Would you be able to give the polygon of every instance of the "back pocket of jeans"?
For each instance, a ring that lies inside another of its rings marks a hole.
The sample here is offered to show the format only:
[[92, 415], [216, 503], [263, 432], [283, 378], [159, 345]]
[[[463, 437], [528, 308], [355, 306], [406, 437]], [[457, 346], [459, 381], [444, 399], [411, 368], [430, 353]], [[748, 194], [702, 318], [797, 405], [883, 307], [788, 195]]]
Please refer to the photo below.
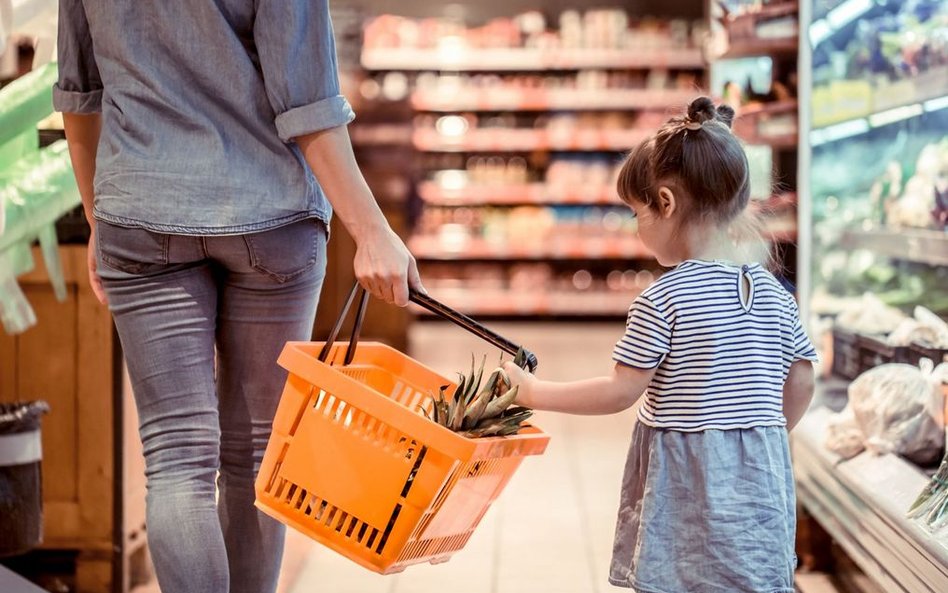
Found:
[[168, 235], [141, 228], [125, 227], [99, 221], [96, 225], [96, 239], [99, 256], [104, 263], [113, 269], [132, 274], [140, 274], [168, 264]]
[[325, 248], [326, 236], [324, 224], [316, 219], [308, 219], [273, 229], [243, 235], [249, 251], [252, 267], [280, 282], [286, 282], [300, 275], [315, 266]]

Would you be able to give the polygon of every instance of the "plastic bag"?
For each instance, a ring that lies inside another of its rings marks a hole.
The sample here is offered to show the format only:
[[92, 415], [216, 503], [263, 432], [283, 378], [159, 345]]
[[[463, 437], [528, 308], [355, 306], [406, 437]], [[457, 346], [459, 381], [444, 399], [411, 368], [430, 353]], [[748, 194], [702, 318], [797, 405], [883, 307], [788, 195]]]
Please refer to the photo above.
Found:
[[894, 346], [907, 346], [911, 344], [919, 344], [926, 347], [943, 349], [948, 347], [948, 323], [929, 310], [917, 305], [914, 311], [914, 317], [903, 320], [887, 338], [887, 343]]
[[941, 365], [933, 371], [930, 363], [921, 368], [903, 364], [888, 364], [877, 367], [859, 376], [849, 387], [849, 401], [846, 408], [832, 419], [828, 426], [825, 445], [844, 458], [852, 457], [865, 449], [876, 454], [894, 453], [922, 465], [933, 464], [941, 458], [945, 444], [944, 417], [944, 398], [941, 388], [942, 377], [948, 377], [948, 364]]

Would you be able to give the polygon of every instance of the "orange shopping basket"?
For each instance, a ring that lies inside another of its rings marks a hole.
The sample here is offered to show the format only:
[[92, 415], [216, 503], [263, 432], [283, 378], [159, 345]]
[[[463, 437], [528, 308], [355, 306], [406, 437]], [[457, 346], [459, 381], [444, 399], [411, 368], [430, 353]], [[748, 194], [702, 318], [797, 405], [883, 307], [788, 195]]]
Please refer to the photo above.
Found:
[[[350, 343], [334, 342], [358, 291], [355, 286], [326, 343], [288, 342], [278, 361], [290, 373], [273, 424], [272, 434], [256, 481], [256, 504], [261, 510], [367, 568], [383, 574], [399, 572], [410, 564], [444, 562], [465, 544], [494, 499], [499, 495], [525, 456], [543, 454], [550, 438], [534, 426], [525, 425], [518, 434], [509, 437], [467, 438], [433, 422], [418, 411], [442, 385], [454, 383], [409, 357], [380, 343], [357, 343], [368, 296], [363, 289]], [[412, 292], [412, 301], [456, 323], [512, 354], [518, 347], [479, 324], [420, 293]], [[537, 359], [529, 353], [528, 363], [533, 371]]]

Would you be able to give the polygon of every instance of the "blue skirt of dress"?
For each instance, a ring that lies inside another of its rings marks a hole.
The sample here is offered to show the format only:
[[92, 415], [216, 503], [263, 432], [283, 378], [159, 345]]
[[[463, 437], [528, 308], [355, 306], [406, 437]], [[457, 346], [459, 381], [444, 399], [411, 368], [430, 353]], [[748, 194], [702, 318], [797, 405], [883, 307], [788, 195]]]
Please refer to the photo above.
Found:
[[778, 426], [744, 429], [685, 432], [656, 429], [638, 422], [634, 431], [623, 482], [609, 581], [615, 586], [632, 588], [638, 593], [794, 593], [796, 507], [787, 429]]

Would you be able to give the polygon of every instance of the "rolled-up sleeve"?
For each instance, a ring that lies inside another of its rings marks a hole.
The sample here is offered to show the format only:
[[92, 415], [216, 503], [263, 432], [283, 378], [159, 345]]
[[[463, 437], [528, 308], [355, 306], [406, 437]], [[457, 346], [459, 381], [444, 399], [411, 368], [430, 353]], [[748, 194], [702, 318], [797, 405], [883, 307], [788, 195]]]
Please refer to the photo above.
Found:
[[58, 38], [58, 80], [53, 89], [53, 101], [56, 111], [74, 113], [95, 113], [101, 111], [103, 87], [93, 51], [93, 44], [82, 0], [59, 0]]
[[302, 135], [347, 124], [354, 119], [354, 113], [340, 90], [334, 39], [327, 0], [260, 0], [255, 18], [254, 35], [267, 94], [276, 115], [275, 124], [281, 140], [288, 142]]

